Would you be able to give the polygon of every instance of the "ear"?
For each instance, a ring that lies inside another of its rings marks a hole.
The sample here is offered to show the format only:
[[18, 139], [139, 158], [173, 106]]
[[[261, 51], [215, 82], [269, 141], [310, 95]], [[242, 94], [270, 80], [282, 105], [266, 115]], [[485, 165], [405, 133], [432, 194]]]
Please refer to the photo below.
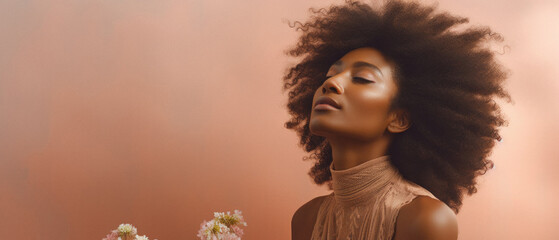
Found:
[[402, 109], [400, 109], [392, 111], [390, 118], [391, 118], [387, 128], [390, 133], [399, 133], [403, 132], [408, 129], [411, 125], [411, 120], [409, 116], [408, 112]]

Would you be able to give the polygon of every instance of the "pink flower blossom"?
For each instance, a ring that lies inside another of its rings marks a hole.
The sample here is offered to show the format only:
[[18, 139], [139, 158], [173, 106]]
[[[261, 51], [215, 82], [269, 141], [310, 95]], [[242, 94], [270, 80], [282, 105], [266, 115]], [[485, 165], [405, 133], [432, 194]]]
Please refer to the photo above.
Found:
[[243, 231], [239, 226], [235, 225], [230, 227], [233, 233], [237, 235], [239, 238], [239, 240], [241, 236], [242, 238], [243, 232]]
[[116, 230], [112, 230], [114, 231], [110, 231], [112, 232], [110, 233], [104, 238], [101, 240], [118, 240], [118, 231]]
[[202, 240], [240, 240], [243, 234], [243, 230], [238, 226], [247, 226], [246, 222], [245, 222], [241, 211], [235, 210], [233, 214], [228, 211], [227, 213], [219, 212], [214, 212], [214, 219], [210, 221], [203, 221], [201, 225], [200, 224], [200, 229], [197, 235]]
[[[101, 240], [149, 240], [149, 239], [146, 235], [141, 236], [137, 235], [137, 230], [133, 225], [129, 224], [120, 224], [117, 229], [113, 230], [104, 238]], [[153, 239], [156, 240], [158, 239]]]

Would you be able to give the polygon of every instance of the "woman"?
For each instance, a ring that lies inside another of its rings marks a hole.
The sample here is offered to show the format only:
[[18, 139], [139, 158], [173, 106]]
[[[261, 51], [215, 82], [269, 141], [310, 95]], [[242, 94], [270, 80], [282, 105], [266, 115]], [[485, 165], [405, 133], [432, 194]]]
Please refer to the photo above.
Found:
[[309, 173], [317, 184], [329, 183], [332, 194], [315, 198], [299, 208], [292, 218], [292, 239], [371, 239], [380, 240], [431, 239], [457, 239], [458, 229], [455, 215], [461, 206], [463, 193], [472, 194], [476, 192], [475, 179], [491, 167], [493, 163], [487, 158], [496, 140], [501, 140], [497, 128], [505, 124], [494, 98], [510, 98], [502, 85], [507, 76], [486, 44], [493, 40], [501, 41], [499, 36], [486, 27], [455, 29], [469, 20], [444, 13], [435, 12], [434, 7], [396, 0], [387, 2], [379, 11], [365, 4], [354, 2], [317, 11], [310, 21], [298, 26], [303, 32], [297, 45], [287, 53], [302, 60], [290, 69], [284, 77], [284, 88], [289, 91], [288, 109], [292, 117], [286, 124], [287, 128], [295, 130], [300, 136], [300, 143], [316, 162]]

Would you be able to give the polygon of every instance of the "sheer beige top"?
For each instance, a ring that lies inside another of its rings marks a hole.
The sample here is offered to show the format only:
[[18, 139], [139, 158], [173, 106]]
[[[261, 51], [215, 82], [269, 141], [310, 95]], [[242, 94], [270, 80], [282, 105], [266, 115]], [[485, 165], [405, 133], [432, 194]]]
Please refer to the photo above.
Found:
[[410, 202], [416, 197], [422, 195], [437, 199], [429, 191], [417, 185], [402, 178], [398, 171], [391, 164], [388, 156], [382, 156], [345, 170], [333, 170], [333, 164], [329, 165], [332, 174], [333, 192], [325, 198], [320, 207], [313, 230], [311, 240], [389, 240], [393, 237], [397, 215], [401, 207]]

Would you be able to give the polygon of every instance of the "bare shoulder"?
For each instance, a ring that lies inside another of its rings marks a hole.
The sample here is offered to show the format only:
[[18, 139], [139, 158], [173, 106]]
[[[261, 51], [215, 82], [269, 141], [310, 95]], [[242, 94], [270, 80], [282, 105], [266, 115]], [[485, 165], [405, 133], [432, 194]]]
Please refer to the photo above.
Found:
[[419, 196], [411, 202], [401, 208], [397, 218], [394, 240], [406, 240], [413, 239], [420, 240], [424, 239], [435, 240], [456, 240], [458, 235], [458, 229], [456, 215], [447, 205], [440, 201], [426, 196]]
[[324, 195], [315, 198], [302, 205], [299, 209], [297, 209], [292, 218], [291, 226], [292, 230], [292, 240], [307, 240], [311, 238], [313, 228], [316, 221], [318, 211], [323, 201], [328, 195]]

